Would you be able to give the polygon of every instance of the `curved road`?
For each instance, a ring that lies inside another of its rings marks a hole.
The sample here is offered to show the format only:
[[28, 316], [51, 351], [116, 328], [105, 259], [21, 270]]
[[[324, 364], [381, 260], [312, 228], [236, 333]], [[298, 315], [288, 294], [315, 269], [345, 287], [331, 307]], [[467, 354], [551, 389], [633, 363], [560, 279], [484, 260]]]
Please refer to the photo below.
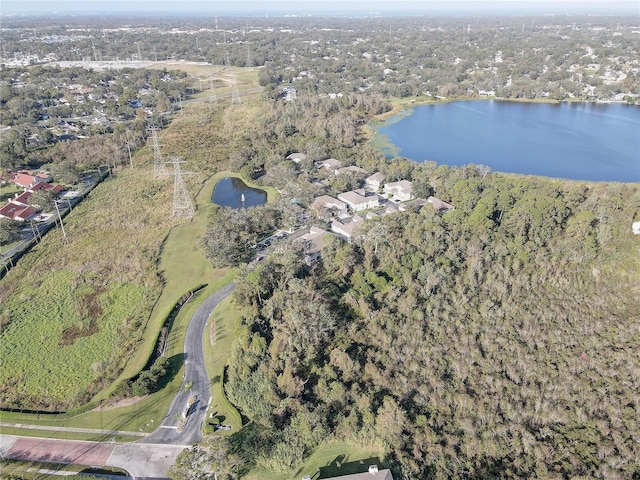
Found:
[[[184, 344], [184, 357], [185, 363], [183, 383], [160, 427], [144, 439], [136, 443], [142, 443], [184, 445], [190, 445], [202, 439], [201, 428], [211, 398], [210, 393], [210, 379], [206, 369], [203, 348], [203, 333], [209, 317], [214, 308], [233, 291], [235, 285], [231, 283], [218, 291], [205, 300], [192, 317], [186, 332]], [[190, 411], [183, 429], [178, 429], [189, 398], [194, 395], [197, 399]], [[191, 389], [185, 389], [185, 384], [191, 384]]]
[[[180, 390], [174, 399], [160, 426], [148, 436], [134, 443], [116, 444], [76, 441], [57, 440], [42, 438], [0, 435], [0, 454], [5, 458], [30, 459], [35, 461], [55, 458], [58, 463], [76, 463], [88, 465], [106, 465], [124, 468], [137, 480], [165, 478], [170, 467], [179, 453], [201, 439], [201, 429], [210, 399], [210, 379], [206, 370], [203, 347], [203, 333], [210, 315], [214, 308], [234, 290], [235, 286], [232, 282], [206, 299], [193, 315], [186, 332], [184, 346], [185, 372]], [[195, 394], [198, 400], [192, 407], [184, 425], [178, 430], [188, 399]], [[185, 389], [185, 385], [191, 383], [191, 389]]]

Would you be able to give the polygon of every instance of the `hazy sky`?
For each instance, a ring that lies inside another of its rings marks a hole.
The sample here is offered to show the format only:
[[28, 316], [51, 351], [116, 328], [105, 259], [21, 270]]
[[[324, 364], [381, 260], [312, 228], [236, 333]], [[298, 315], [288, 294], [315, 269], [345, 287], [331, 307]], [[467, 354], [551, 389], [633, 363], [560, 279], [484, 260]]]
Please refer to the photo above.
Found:
[[90, 13], [131, 13], [135, 12], [184, 14], [193, 13], [237, 14], [256, 15], [309, 14], [328, 14], [346, 12], [358, 12], [364, 15], [371, 12], [390, 13], [413, 13], [417, 14], [442, 13], [507, 13], [512, 14], [541, 13], [602, 13], [640, 15], [640, 0], [446, 0], [328, 0], [324, 1], [314, 0], [212, 0], [208, 1], [202, 0], [0, 0], [0, 11], [3, 15], [14, 14]]

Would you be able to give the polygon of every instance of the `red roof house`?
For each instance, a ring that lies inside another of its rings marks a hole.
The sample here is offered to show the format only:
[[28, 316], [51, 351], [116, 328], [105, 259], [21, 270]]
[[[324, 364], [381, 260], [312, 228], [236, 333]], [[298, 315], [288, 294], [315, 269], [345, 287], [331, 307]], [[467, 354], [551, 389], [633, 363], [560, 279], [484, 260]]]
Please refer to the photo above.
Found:
[[14, 220], [25, 221], [34, 214], [35, 214], [36, 210], [31, 207], [13, 203], [9, 203], [0, 209], [0, 216]]
[[25, 170], [21, 170], [12, 175], [11, 180], [15, 185], [28, 189], [32, 188], [32, 187], [41, 182], [45, 182], [45, 180], [36, 176]]

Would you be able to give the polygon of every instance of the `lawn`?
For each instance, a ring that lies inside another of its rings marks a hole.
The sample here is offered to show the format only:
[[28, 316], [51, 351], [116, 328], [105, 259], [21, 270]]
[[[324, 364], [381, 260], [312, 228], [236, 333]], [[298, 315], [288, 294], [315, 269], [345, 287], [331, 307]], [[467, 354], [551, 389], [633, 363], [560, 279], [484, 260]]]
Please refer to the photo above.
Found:
[[219, 431], [219, 434], [229, 435], [238, 431], [242, 426], [242, 419], [237, 409], [230, 404], [225, 395], [223, 386], [224, 370], [229, 358], [237, 330], [240, 325], [241, 315], [238, 309], [232, 304], [231, 297], [227, 297], [213, 312], [206, 329], [203, 344], [208, 371], [211, 381], [211, 389], [212, 399], [207, 414], [207, 422], [216, 420], [220, 423], [233, 426], [230, 431]]
[[248, 480], [290, 480], [302, 478], [302, 476], [308, 475], [315, 480], [356, 473], [367, 472], [369, 465], [376, 464], [381, 469], [386, 468], [382, 458], [382, 452], [374, 447], [362, 447], [340, 442], [336, 442], [320, 446], [314, 451], [303, 465], [289, 472], [279, 474], [271, 471], [253, 468], [243, 479]]

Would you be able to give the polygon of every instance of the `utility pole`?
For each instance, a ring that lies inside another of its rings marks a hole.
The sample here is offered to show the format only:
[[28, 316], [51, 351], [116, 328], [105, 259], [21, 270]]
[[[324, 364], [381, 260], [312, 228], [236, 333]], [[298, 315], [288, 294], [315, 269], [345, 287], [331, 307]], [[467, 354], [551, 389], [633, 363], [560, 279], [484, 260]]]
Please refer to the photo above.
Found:
[[54, 203], [58, 216], [64, 239], [65, 238], [66, 240], [66, 234], [60, 212], [57, 200], [56, 202], [55, 200]]
[[130, 162], [130, 165], [132, 169], [134, 168], [133, 166], [131, 152], [129, 142], [127, 141], [126, 143], [128, 151], [129, 158]]

